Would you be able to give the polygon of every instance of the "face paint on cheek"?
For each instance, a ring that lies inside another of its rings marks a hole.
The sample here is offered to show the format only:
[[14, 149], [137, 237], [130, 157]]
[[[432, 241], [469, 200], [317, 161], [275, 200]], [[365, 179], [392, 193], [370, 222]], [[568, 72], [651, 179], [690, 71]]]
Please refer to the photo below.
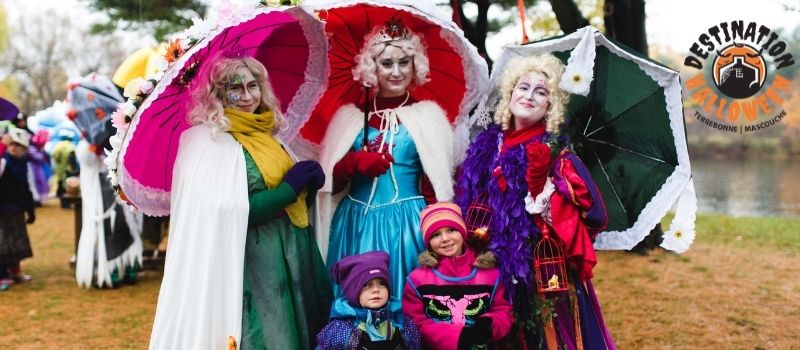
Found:
[[231, 104], [235, 104], [240, 98], [241, 97], [237, 94], [233, 93], [229, 93], [227, 96], [228, 100], [230, 103]]

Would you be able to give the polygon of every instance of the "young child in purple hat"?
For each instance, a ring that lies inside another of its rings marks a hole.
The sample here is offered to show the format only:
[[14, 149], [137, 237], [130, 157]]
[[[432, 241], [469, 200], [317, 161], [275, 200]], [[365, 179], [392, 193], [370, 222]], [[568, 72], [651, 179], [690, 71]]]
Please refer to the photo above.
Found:
[[317, 336], [318, 348], [322, 350], [373, 349], [420, 349], [420, 335], [414, 323], [402, 316], [402, 307], [399, 301], [389, 295], [390, 288], [389, 255], [382, 251], [373, 251], [345, 257], [338, 261], [330, 270], [334, 282], [340, 285], [344, 295], [335, 300], [331, 309], [330, 321]]
[[427, 250], [419, 255], [420, 266], [408, 276], [403, 295], [403, 311], [418, 326], [425, 348], [439, 350], [484, 349], [508, 335], [513, 319], [510, 304], [504, 296], [505, 289], [500, 281], [499, 270], [495, 267], [495, 258], [490, 251], [478, 255], [466, 244], [466, 228], [460, 209], [455, 203], [441, 202], [427, 206], [420, 214], [420, 225]]

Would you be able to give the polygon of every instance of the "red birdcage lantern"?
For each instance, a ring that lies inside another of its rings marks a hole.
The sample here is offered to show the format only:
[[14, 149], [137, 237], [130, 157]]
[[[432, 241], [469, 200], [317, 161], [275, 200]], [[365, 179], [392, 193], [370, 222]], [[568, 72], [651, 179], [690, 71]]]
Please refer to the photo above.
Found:
[[484, 190], [472, 201], [467, 209], [465, 218], [468, 234], [468, 240], [472, 247], [477, 251], [483, 251], [488, 245], [490, 237], [489, 227], [492, 214], [492, 209], [489, 205], [488, 200], [488, 193]]
[[549, 293], [565, 291], [568, 289], [568, 277], [566, 269], [566, 260], [564, 256], [563, 244], [550, 236], [550, 228], [545, 223], [542, 230], [542, 237], [535, 247], [533, 264], [536, 276], [537, 289], [539, 293]]

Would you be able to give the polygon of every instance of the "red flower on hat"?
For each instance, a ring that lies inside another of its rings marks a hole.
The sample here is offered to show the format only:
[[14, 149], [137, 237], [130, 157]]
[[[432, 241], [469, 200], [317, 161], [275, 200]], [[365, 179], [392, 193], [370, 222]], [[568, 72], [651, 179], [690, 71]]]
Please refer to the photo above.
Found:
[[95, 109], [95, 114], [97, 119], [100, 120], [104, 119], [106, 115], [106, 113], [104, 109], [98, 107], [98, 108]]
[[67, 112], [67, 117], [72, 121], [74, 121], [77, 117], [77, 110], [73, 108]]

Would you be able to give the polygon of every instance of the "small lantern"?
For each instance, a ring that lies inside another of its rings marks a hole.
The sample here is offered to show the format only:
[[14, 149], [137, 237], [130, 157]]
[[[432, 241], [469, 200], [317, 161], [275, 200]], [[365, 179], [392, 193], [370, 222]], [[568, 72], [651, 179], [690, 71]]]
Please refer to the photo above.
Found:
[[566, 291], [568, 288], [568, 279], [566, 269], [566, 262], [563, 251], [563, 244], [550, 236], [550, 228], [545, 223], [542, 230], [542, 237], [535, 247], [533, 264], [536, 276], [537, 289], [539, 293], [548, 293]]
[[473, 248], [478, 251], [483, 251], [488, 245], [490, 237], [489, 227], [492, 214], [492, 209], [489, 205], [488, 200], [488, 193], [484, 190], [474, 199], [467, 209], [465, 220], [469, 241]]

